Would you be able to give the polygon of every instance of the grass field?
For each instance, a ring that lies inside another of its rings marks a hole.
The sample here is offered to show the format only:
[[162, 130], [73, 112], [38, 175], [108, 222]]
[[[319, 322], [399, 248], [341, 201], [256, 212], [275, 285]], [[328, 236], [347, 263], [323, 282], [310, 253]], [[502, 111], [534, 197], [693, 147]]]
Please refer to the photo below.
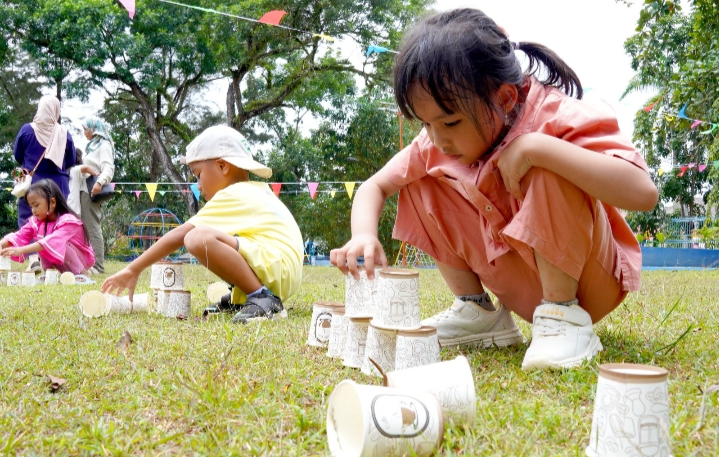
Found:
[[[290, 319], [243, 326], [230, 323], [228, 315], [204, 321], [197, 317], [206, 303], [205, 289], [216, 278], [199, 266], [185, 266], [186, 282], [193, 293], [193, 318], [182, 321], [151, 315], [112, 315], [92, 320], [81, 318], [77, 306], [81, 294], [100, 285], [75, 286], [0, 287], [0, 453], [16, 455], [328, 455], [325, 431], [326, 404], [334, 386], [346, 378], [373, 385], [380, 382], [325, 356], [323, 350], [305, 346], [313, 301], [343, 301], [344, 279], [337, 270], [326, 267], [305, 267], [302, 289], [286, 303]], [[478, 418], [472, 429], [448, 428], [439, 455], [520, 456], [582, 456], [589, 439], [599, 362], [629, 362], [662, 366], [670, 371], [671, 442], [675, 456], [719, 456], [719, 403], [715, 394], [707, 398], [706, 417], [699, 430], [701, 390], [719, 383], [719, 320], [719, 272], [644, 272], [642, 292], [630, 294], [625, 303], [596, 327], [605, 349], [596, 361], [571, 371], [524, 373], [520, 367], [526, 346], [497, 349], [465, 349], [461, 352], [469, 357], [476, 382]], [[435, 270], [422, 270], [420, 277], [423, 318], [448, 307], [452, 297]], [[51, 392], [47, 374], [68, 380], [57, 392]], [[134, 339], [128, 350], [118, 348], [117, 342], [126, 330]], [[138, 292], [148, 291], [148, 270], [142, 275]], [[456, 358], [459, 350], [442, 350], [442, 359]], [[522, 322], [519, 328], [530, 337], [530, 326]], [[117, 271], [123, 264], [111, 262], [108, 271]]]

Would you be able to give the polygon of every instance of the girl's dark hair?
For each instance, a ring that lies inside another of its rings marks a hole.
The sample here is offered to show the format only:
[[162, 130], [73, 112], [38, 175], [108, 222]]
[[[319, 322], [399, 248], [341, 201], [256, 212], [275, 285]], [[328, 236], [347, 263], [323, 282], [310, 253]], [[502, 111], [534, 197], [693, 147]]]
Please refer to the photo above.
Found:
[[394, 88], [396, 100], [401, 111], [408, 119], [417, 119], [412, 102], [412, 92], [416, 84], [430, 95], [445, 113], [460, 112], [467, 115], [478, 125], [475, 102], [478, 98], [487, 110], [491, 109], [504, 117], [505, 112], [496, 105], [494, 96], [501, 85], [507, 83], [516, 86], [521, 97], [513, 113], [507, 113], [513, 122], [526, 96], [522, 90], [525, 77], [519, 61], [514, 53], [515, 48], [523, 51], [529, 59], [528, 75], [547, 74], [542, 83], [560, 88], [567, 94], [581, 99], [583, 93], [581, 84], [575, 72], [551, 50], [537, 43], [525, 42], [514, 44], [510, 42], [501, 28], [480, 10], [466, 8], [437, 13], [426, 18], [414, 26], [405, 36], [396, 61], [394, 72]]
[[75, 147], [76, 158], [75, 165], [75, 166], [84, 164], [83, 163], [83, 152], [81, 148]]
[[[33, 194], [45, 199], [49, 208], [51, 199], [55, 198], [56, 202], [54, 212], [60, 215], [69, 213], [81, 220], [80, 216], [75, 213], [68, 205], [66, 200], [57, 184], [51, 180], [45, 179], [32, 184], [28, 189], [25, 196], [26, 202], [28, 196]], [[82, 223], [85, 238], [87, 243], [90, 244], [89, 235], [84, 223]], [[44, 234], [47, 235], [47, 217], [45, 223], [45, 230]]]

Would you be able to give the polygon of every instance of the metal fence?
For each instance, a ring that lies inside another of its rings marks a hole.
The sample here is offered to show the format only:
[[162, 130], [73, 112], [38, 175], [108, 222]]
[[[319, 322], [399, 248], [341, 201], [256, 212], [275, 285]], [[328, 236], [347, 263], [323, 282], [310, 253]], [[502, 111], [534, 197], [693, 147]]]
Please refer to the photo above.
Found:
[[703, 217], [688, 217], [684, 218], [672, 218], [668, 221], [665, 236], [666, 238], [664, 244], [667, 247], [705, 249], [719, 249], [719, 219], [714, 219]]

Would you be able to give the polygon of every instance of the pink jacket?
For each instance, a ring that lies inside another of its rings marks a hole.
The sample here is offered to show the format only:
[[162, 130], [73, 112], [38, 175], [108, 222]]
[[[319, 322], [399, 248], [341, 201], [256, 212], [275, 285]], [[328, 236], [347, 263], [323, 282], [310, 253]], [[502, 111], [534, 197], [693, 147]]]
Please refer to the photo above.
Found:
[[[93, 265], [95, 261], [94, 253], [90, 244], [86, 241], [82, 221], [73, 215], [68, 213], [60, 216], [53, 222], [47, 222], [47, 229], [44, 222], [40, 221], [34, 216], [19, 230], [4, 237], [10, 244], [16, 247], [26, 246], [37, 241], [44, 249], [38, 252], [39, 256], [52, 264], [63, 264], [66, 250], [69, 244], [73, 245], [84, 258], [86, 265]], [[21, 262], [25, 261], [25, 255], [18, 257], [12, 257], [13, 261]]]

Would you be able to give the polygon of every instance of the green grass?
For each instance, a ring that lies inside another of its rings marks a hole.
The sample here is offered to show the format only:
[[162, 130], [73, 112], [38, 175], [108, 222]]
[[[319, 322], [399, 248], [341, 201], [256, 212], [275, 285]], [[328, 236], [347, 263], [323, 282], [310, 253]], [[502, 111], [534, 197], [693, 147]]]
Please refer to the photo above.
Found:
[[[229, 323], [229, 315], [203, 322], [195, 317], [182, 321], [151, 315], [111, 315], [93, 320], [81, 318], [77, 306], [81, 294], [99, 286], [0, 287], [0, 454], [26, 455], [328, 455], [325, 431], [326, 404], [334, 386], [345, 378], [376, 385], [380, 382], [325, 356], [324, 351], [305, 345], [313, 301], [343, 301], [345, 279], [333, 268], [308, 267], [300, 291], [286, 303], [290, 314], [289, 320], [243, 326]], [[642, 292], [630, 294], [626, 302], [596, 327], [605, 347], [600, 362], [631, 362], [662, 366], [670, 371], [671, 436], [675, 456], [719, 456], [719, 403], [716, 393], [707, 399], [704, 426], [698, 430], [701, 390], [719, 382], [718, 322], [719, 272], [644, 272]], [[589, 440], [599, 360], [571, 371], [524, 373], [520, 367], [526, 346], [509, 348], [461, 351], [470, 358], [476, 384], [478, 417], [473, 428], [448, 428], [440, 455], [517, 456], [521, 455], [582, 456]], [[420, 276], [423, 318], [447, 307], [452, 298], [436, 270], [423, 270]], [[193, 293], [193, 315], [198, 316], [205, 304], [206, 285], [217, 279], [199, 266], [185, 266], [186, 282]], [[115, 345], [126, 329], [135, 340], [126, 353]], [[67, 384], [51, 394], [47, 374], [67, 379]], [[139, 292], [148, 290], [149, 270], [141, 276]], [[442, 350], [442, 359], [456, 358], [459, 350]], [[531, 326], [522, 322], [519, 326], [527, 337]], [[120, 263], [109, 264], [110, 273], [122, 267]]]

